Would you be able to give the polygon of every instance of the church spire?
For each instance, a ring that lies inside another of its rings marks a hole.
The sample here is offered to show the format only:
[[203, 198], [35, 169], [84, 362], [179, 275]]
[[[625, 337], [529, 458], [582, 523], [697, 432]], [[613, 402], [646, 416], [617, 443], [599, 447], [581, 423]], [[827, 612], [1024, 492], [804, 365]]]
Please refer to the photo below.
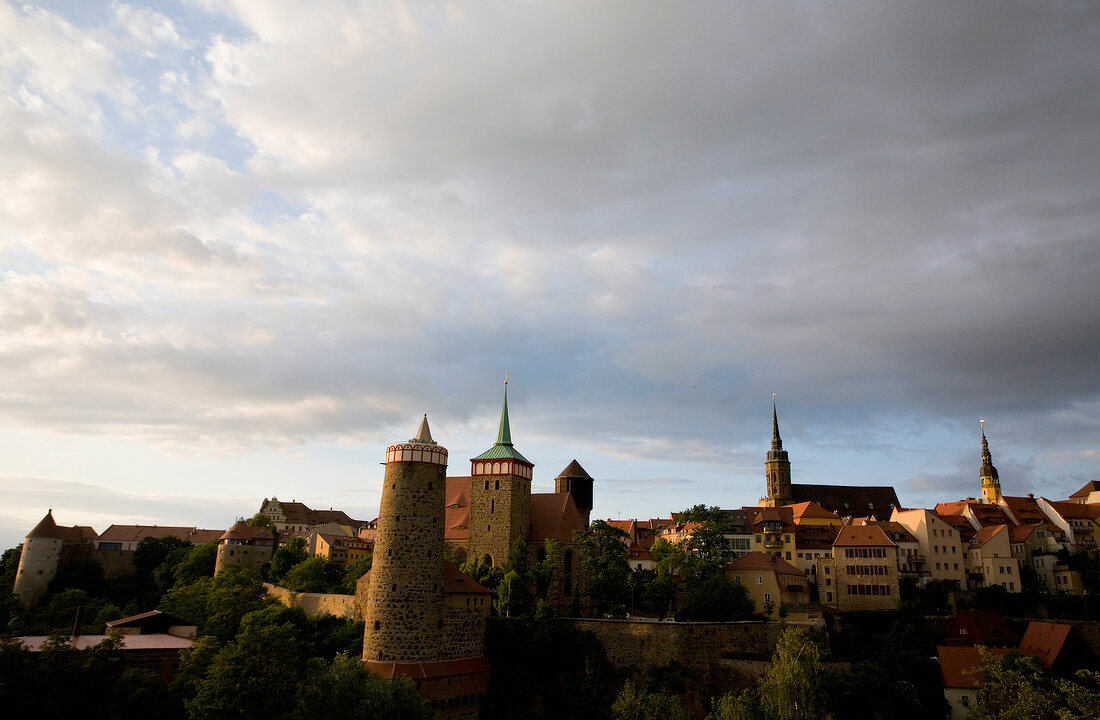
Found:
[[411, 443], [432, 444], [432, 445], [436, 444], [431, 435], [426, 414], [425, 413], [415, 437], [410, 440]]
[[783, 451], [782, 442], [780, 435], [777, 417], [774, 394], [773, 395], [773, 434], [771, 448], [773, 452]]
[[979, 474], [983, 500], [996, 505], [1002, 498], [998, 472], [992, 461], [991, 453], [988, 446], [988, 442], [984, 433], [984, 419], [980, 420], [981, 428], [981, 454], [982, 464]]
[[510, 427], [508, 411], [507, 396], [507, 372], [506, 374], [503, 405], [496, 444], [511, 446], [512, 444], [510, 433]]

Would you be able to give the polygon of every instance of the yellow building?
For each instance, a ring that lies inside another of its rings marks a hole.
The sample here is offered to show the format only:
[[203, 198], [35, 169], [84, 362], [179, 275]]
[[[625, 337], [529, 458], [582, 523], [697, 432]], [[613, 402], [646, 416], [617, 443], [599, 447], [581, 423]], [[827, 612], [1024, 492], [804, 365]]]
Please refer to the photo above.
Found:
[[896, 608], [900, 595], [897, 546], [880, 527], [869, 525], [861, 526], [847, 525], [841, 529], [833, 546], [833, 557], [818, 559], [819, 599], [822, 604], [830, 606], [841, 612], [852, 610], [887, 610]]
[[754, 602], [757, 611], [766, 613], [769, 606], [777, 609], [784, 605], [794, 610], [804, 610], [809, 601], [809, 589], [808, 582], [803, 571], [773, 554], [758, 552], [751, 552], [732, 563], [726, 570], [727, 575], [744, 587]]

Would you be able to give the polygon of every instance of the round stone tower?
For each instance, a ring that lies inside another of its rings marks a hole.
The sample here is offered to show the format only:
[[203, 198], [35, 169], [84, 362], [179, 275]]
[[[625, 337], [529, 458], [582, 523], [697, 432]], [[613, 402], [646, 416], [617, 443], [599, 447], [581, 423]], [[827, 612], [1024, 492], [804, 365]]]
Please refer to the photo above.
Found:
[[436, 661], [441, 658], [445, 606], [443, 582], [444, 574], [444, 520], [447, 450], [433, 441], [425, 415], [417, 435], [406, 443], [393, 444], [387, 448], [384, 482], [367, 598], [363, 658], [366, 663], [416, 663]]
[[35, 605], [46, 591], [49, 584], [55, 576], [59, 565], [63, 543], [60, 532], [50, 509], [45, 516], [25, 538], [13, 590], [13, 594], [19, 595], [24, 605], [29, 607]]

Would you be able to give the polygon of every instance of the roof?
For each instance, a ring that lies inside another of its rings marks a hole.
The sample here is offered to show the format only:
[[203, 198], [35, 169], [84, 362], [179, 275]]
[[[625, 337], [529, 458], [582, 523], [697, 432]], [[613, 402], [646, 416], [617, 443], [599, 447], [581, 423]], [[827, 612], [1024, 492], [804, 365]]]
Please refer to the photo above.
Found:
[[822, 519], [837, 519], [837, 512], [827, 510], [815, 502], [811, 501], [805, 501], [787, 506], [791, 509], [793, 521], [797, 524], [803, 519], [813, 518]]
[[841, 528], [833, 546], [865, 546], [896, 547], [895, 543], [891, 541], [882, 529], [874, 525], [846, 525]]
[[531, 541], [540, 541], [551, 538], [566, 542], [572, 542], [573, 532], [585, 529], [585, 524], [578, 511], [571, 495], [567, 493], [533, 493], [531, 497], [530, 514], [530, 530], [528, 538]]
[[443, 583], [445, 592], [455, 594], [479, 594], [488, 595], [494, 593], [457, 568], [450, 564], [445, 562], [444, 565], [444, 578]]
[[748, 553], [729, 565], [727, 569], [737, 571], [772, 571], [782, 575], [796, 575], [803, 577], [804, 573], [792, 564], [770, 553], [754, 551]]
[[[937, 652], [944, 688], [976, 688], [984, 684], [984, 674], [979, 670], [981, 662], [980, 651], [981, 646], [938, 646]], [[985, 648], [990, 654], [1001, 655], [1013, 651], [1008, 648]]]
[[99, 536], [99, 541], [126, 542], [139, 542], [147, 538], [174, 537], [192, 544], [203, 544], [210, 541], [217, 540], [225, 533], [221, 530], [201, 530], [194, 527], [127, 525], [113, 524]]
[[475, 460], [500, 459], [515, 459], [528, 464], [532, 464], [514, 448], [511, 439], [507, 400], [507, 384], [506, 387], [497, 440], [490, 449], [471, 459]]
[[405, 663], [370, 661], [364, 661], [370, 671], [388, 679], [399, 678], [406, 678], [418, 680], [477, 673], [486, 673], [490, 672], [490, 665], [485, 657], [472, 657], [463, 659], [418, 663]]
[[445, 502], [445, 539], [453, 542], [467, 540], [469, 536], [469, 509], [472, 478], [467, 476], [446, 477]]
[[1071, 498], [1088, 498], [1092, 492], [1100, 492], [1100, 481], [1094, 481], [1096, 480], [1088, 482], [1080, 489], [1069, 496]]
[[1018, 523], [1023, 524], [1035, 524], [1044, 523], [1049, 520], [1032, 496], [1025, 497], [1015, 496], [1002, 496], [1002, 500]]
[[893, 508], [901, 506], [894, 488], [889, 486], [855, 486], [791, 484], [791, 499], [795, 502], [813, 501], [827, 510], [836, 511], [841, 515], [873, 515], [878, 519], [888, 519]]
[[268, 528], [260, 527], [254, 527], [243, 521], [238, 521], [221, 535], [218, 539], [252, 540], [257, 538], [264, 539], [272, 539], [273, 535]]
[[1005, 524], [996, 526], [984, 527], [976, 533], [974, 537], [971, 541], [971, 545], [981, 546], [990, 541], [1001, 532], [1007, 532]]
[[[164, 633], [152, 633], [150, 634], [140, 634], [82, 635], [71, 637], [69, 641], [74, 650], [85, 650], [95, 646], [109, 638], [118, 638], [121, 642], [121, 649], [125, 651], [148, 651], [179, 650], [190, 648], [193, 643], [192, 639]], [[39, 652], [50, 636], [26, 636], [17, 638], [30, 652]]]
[[156, 610], [146, 612], [107, 622], [106, 627], [111, 628], [140, 628], [144, 634], [152, 634], [165, 631], [170, 627], [179, 626], [189, 627], [197, 625], [196, 623]]
[[1051, 508], [1065, 519], [1090, 519], [1089, 506], [1077, 503], [1064, 501], [1052, 501], [1046, 500]]
[[[965, 640], [967, 645], [981, 644], [986, 645], [991, 644], [1009, 646], [1015, 646], [1018, 641], [1018, 637], [1011, 629], [1000, 614], [993, 611], [975, 610], [960, 611], [949, 633], [959, 640]], [[956, 631], [963, 628], [969, 631], [964, 635]]]
[[1044, 526], [1035, 522], [1034, 524], [1023, 524], [1012, 527], [1010, 531], [1010, 540], [1014, 543], [1020, 543], [1025, 542], [1030, 535], [1037, 529]]
[[577, 461], [576, 459], [573, 459], [566, 467], [563, 471], [559, 473], [557, 477], [562, 478], [585, 478], [592, 479], [591, 477]]
[[899, 542], [918, 542], [917, 538], [910, 533], [908, 529], [899, 522], [861, 519], [857, 521], [854, 520], [852, 524], [857, 525], [872, 525], [881, 528], [892, 541]]
[[1052, 666], [1066, 644], [1072, 630], [1072, 625], [1045, 622], [1032, 620], [1029, 624], [1019, 645], [1021, 652], [1026, 650], [1037, 656], [1048, 667]]
[[57, 525], [52, 515], [52, 509], [48, 509], [47, 513], [31, 531], [25, 537], [29, 539], [38, 538], [49, 538], [61, 540], [65, 542], [77, 542], [96, 539], [97, 533], [89, 526], [76, 526], [66, 527]]

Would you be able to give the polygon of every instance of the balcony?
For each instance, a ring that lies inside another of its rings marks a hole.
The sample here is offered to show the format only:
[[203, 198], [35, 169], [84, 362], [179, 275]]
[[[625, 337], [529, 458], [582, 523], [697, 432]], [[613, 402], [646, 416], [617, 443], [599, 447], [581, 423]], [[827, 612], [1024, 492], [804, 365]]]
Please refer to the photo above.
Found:
[[763, 547], [772, 549], [777, 548], [782, 548], [784, 544], [781, 535], [776, 535], [764, 534], [763, 539]]

